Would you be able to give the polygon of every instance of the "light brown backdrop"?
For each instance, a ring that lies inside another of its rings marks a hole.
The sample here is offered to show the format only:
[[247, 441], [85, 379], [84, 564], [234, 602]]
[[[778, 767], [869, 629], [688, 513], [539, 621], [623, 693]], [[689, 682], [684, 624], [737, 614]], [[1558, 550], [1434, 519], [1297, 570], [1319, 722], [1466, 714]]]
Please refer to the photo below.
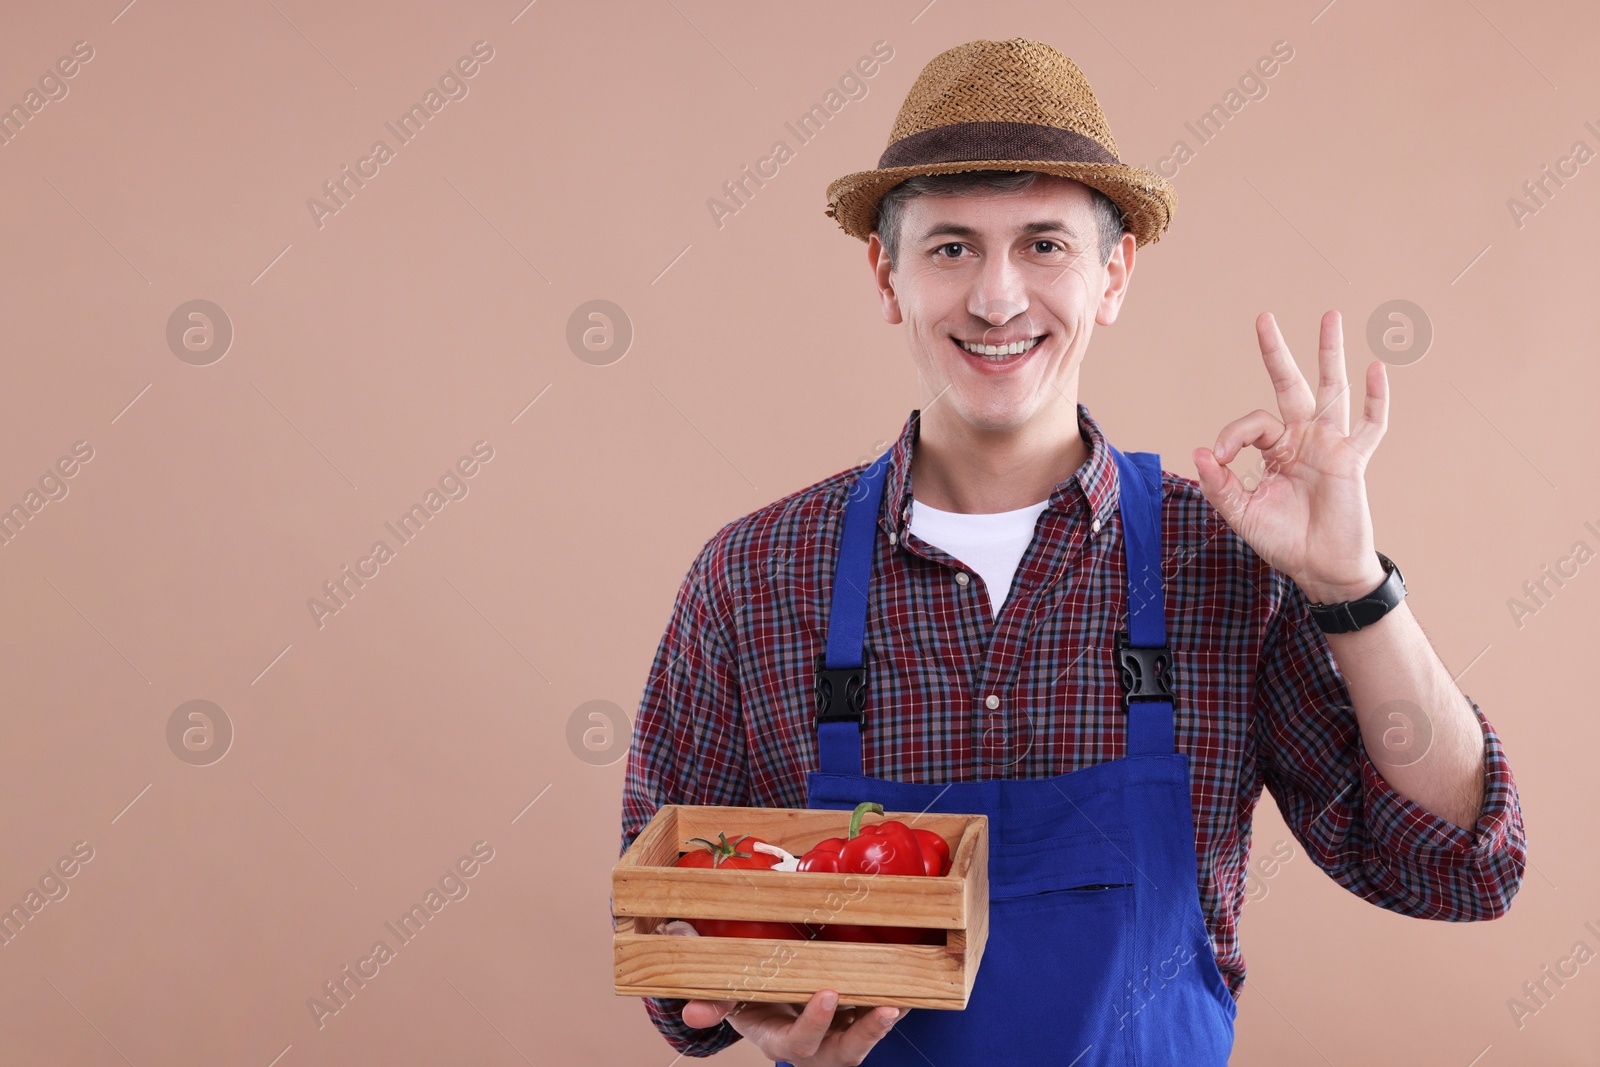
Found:
[[[14, 8], [0, 37], [0, 103], [18, 102], [81, 40], [94, 54], [0, 151], [6, 354], [0, 401], [0, 505], [42, 505], [1, 550], [0, 904], [19, 902], [78, 841], [94, 853], [0, 953], [0, 1061], [80, 1064], [671, 1063], [638, 1002], [612, 996], [606, 902], [628, 728], [589, 732], [594, 700], [632, 714], [680, 579], [700, 545], [725, 522], [873, 455], [920, 403], [901, 331], [880, 321], [860, 245], [821, 214], [828, 180], [875, 163], [905, 89], [936, 52], [973, 37], [1035, 36], [1078, 60], [1107, 110], [1125, 160], [1154, 167], [1185, 139], [1175, 228], [1142, 252], [1120, 323], [1095, 334], [1081, 396], [1121, 447], [1159, 451], [1179, 474], [1225, 422], [1271, 400], [1251, 322], [1271, 309], [1309, 372], [1320, 313], [1343, 311], [1352, 378], [1372, 359], [1365, 323], [1388, 300], [1414, 301], [1435, 331], [1424, 358], [1391, 368], [1392, 426], [1368, 473], [1379, 545], [1405, 567], [1414, 608], [1445, 660], [1505, 737], [1527, 818], [1530, 868], [1511, 914], [1491, 924], [1424, 923], [1377, 910], [1337, 887], [1300, 852], [1258, 888], [1241, 925], [1248, 966], [1235, 1063], [1594, 1064], [1600, 965], [1587, 965], [1519, 1028], [1506, 1003], [1599, 927], [1593, 669], [1600, 565], [1586, 562], [1535, 612], [1516, 619], [1507, 602], [1599, 528], [1593, 312], [1600, 164], [1583, 165], [1518, 225], [1507, 202], [1582, 143], [1600, 149], [1593, 5], [1550, 2], [1111, 4], [817, 3], [784, 10], [711, 2], [211, 5], [113, 2]], [[477, 843], [489, 854], [426, 929], [320, 1028], [308, 1004]], [[809, 144], [785, 130], [880, 40], [894, 54]], [[1294, 55], [1205, 145], [1187, 129], [1281, 40]], [[567, 340], [573, 313], [603, 298], [632, 324], [631, 346], [580, 359]], [[386, 129], [478, 43], [493, 51], [409, 144]], [[781, 138], [795, 157], [719, 227], [707, 202]], [[383, 538], [395, 552], [338, 611], [316, 619], [307, 603]], [[316, 219], [307, 204], [383, 138], [395, 151], [337, 212]], [[445, 478], [437, 514], [405, 545], [384, 529]], [[1258, 859], [1289, 837], [1269, 800], [1255, 826]], [[211, 318], [185, 319], [193, 300], [212, 301], [234, 333], [222, 358]], [[193, 350], [168, 340], [173, 316], [196, 327]], [[40, 483], [79, 441], [92, 458]], [[444, 478], [476, 443], [493, 458]], [[743, 1044], [722, 1061], [763, 1062]], [[189, 721], [194, 699], [221, 710]]]

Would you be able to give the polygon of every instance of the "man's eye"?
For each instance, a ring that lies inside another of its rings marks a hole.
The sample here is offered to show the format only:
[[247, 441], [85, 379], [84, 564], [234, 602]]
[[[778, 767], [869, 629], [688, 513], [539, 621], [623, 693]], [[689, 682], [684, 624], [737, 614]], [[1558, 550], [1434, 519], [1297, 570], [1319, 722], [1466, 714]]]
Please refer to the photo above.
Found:
[[[936, 251], [941, 253], [950, 249], [960, 249], [965, 246], [957, 242], [952, 242], [940, 246]], [[957, 256], [949, 257], [942, 256], [941, 258], [959, 258], [959, 252]]]
[[1051, 246], [1051, 250], [1058, 251], [1062, 250], [1061, 246], [1052, 240], [1046, 239], [1041, 239], [1035, 242], [1035, 246], [1044, 245]]

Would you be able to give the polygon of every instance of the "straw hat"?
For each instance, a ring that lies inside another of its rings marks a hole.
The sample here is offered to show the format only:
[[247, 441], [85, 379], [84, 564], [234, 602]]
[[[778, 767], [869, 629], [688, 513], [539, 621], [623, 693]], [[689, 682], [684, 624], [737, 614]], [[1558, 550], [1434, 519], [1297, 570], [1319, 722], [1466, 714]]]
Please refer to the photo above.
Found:
[[902, 105], [876, 169], [848, 174], [829, 183], [827, 212], [849, 234], [865, 242], [876, 225], [878, 202], [889, 189], [915, 175], [976, 170], [1031, 170], [1067, 177], [1102, 191], [1121, 208], [1139, 246], [1159, 240], [1175, 212], [1176, 194], [1169, 182], [1154, 172], [1120, 163], [1110, 129], [1083, 72], [1071, 59], [1046, 43], [1014, 37], [1005, 41], [974, 40], [940, 53], [923, 68]]

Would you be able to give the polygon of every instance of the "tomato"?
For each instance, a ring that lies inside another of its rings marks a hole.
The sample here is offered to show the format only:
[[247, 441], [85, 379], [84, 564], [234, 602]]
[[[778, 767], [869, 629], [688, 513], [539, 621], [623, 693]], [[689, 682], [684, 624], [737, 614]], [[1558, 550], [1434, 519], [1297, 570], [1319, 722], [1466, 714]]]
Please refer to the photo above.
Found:
[[730, 841], [726, 833], [718, 833], [716, 841], [708, 841], [702, 837], [692, 837], [683, 844], [701, 846], [678, 857], [677, 867], [728, 867], [752, 870], [764, 870], [778, 862], [778, 857], [757, 851], [749, 846], [767, 844], [758, 837], [742, 834]]
[[[778, 856], [757, 851], [750, 846], [766, 843], [748, 835], [742, 835], [730, 842], [723, 832], [715, 843], [703, 838], [690, 839], [684, 843], [702, 846], [680, 856], [675, 866], [691, 868], [742, 869], [758, 870], [771, 868], [780, 861]], [[714, 919], [697, 918], [688, 921], [701, 936], [811, 940], [812, 932], [801, 924], [778, 921]]]

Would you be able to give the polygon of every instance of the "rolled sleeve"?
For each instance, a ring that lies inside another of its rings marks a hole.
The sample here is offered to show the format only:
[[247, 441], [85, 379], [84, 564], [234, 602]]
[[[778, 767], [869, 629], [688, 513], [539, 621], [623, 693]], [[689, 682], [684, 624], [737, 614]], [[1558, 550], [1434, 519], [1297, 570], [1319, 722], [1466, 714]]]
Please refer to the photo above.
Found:
[[1272, 570], [1279, 612], [1263, 646], [1256, 682], [1257, 767], [1291, 831], [1311, 859], [1342, 887], [1382, 908], [1415, 917], [1449, 921], [1482, 921], [1503, 915], [1520, 888], [1525, 864], [1525, 836], [1515, 783], [1501, 740], [1479, 707], [1467, 697], [1483, 733], [1485, 786], [1479, 817], [1472, 828], [1456, 826], [1394, 790], [1368, 754], [1346, 684], [1296, 585]]
[[1525, 834], [1514, 777], [1499, 736], [1476, 701], [1466, 697], [1484, 735], [1484, 796], [1478, 818], [1471, 829], [1450, 822], [1400, 794], [1389, 784], [1362, 745], [1361, 768], [1364, 807], [1377, 851], [1398, 858], [1400, 865], [1428, 874], [1430, 880], [1456, 896], [1449, 913], [1437, 917], [1458, 920], [1492, 919], [1504, 914], [1521, 883], [1525, 865]]
[[1378, 846], [1388, 852], [1426, 866], [1466, 866], [1507, 848], [1511, 826], [1519, 814], [1514, 781], [1501, 742], [1479, 706], [1467, 697], [1484, 736], [1485, 794], [1480, 814], [1473, 828], [1461, 827], [1433, 813], [1393, 789], [1362, 745], [1362, 779], [1369, 819]]

